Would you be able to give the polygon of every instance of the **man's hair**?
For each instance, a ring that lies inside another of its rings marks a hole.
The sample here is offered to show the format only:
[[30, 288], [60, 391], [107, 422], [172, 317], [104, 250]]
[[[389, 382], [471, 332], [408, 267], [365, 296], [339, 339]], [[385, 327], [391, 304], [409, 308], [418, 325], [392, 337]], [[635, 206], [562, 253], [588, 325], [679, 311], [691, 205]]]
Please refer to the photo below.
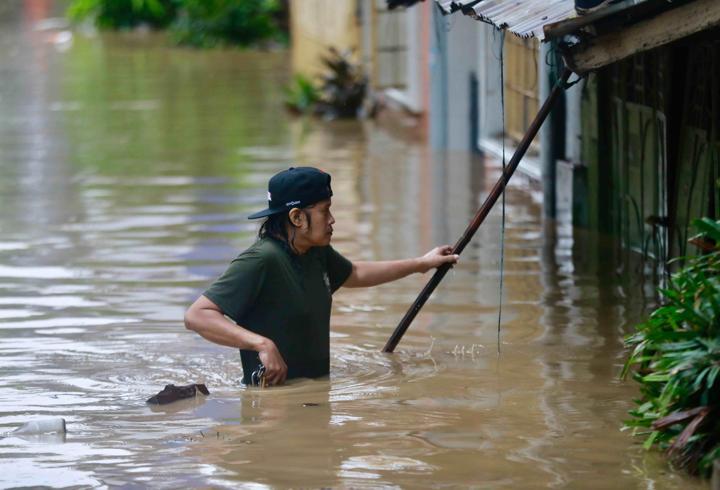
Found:
[[[268, 216], [261, 225], [258, 232], [258, 238], [261, 239], [271, 237], [279, 239], [289, 246], [290, 250], [294, 250], [294, 232], [292, 238], [288, 237], [287, 228], [286, 224], [290, 223], [292, 227], [289, 216], [289, 211], [281, 213]], [[311, 227], [311, 216], [306, 210], [306, 209], [314, 206], [314, 204], [301, 209], [302, 213], [305, 215], [308, 222], [308, 226]]]
[[258, 238], [262, 239], [270, 237], [278, 238], [287, 243], [288, 240], [286, 224], [289, 223], [289, 212], [274, 214], [267, 217], [260, 227], [258, 233]]

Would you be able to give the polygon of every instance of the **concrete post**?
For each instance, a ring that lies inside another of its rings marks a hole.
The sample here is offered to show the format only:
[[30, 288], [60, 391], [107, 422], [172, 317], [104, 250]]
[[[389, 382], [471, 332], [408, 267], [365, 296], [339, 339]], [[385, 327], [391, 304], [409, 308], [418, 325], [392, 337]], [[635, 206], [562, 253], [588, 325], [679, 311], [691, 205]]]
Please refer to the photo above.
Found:
[[[540, 130], [540, 153], [542, 178], [544, 215], [548, 218], [555, 218], [557, 212], [556, 203], [556, 164], [553, 138], [552, 117], [549, 117], [546, 122]], [[539, 93], [539, 100], [545, 100], [550, 92], [551, 86], [549, 68], [544, 61], [549, 58], [549, 53], [551, 48], [548, 43], [541, 43], [538, 67]]]
[[448, 138], [448, 63], [446, 22], [438, 8], [433, 8], [431, 19], [431, 42], [430, 69], [431, 88], [430, 99], [430, 144], [432, 149], [442, 149], [447, 148]]

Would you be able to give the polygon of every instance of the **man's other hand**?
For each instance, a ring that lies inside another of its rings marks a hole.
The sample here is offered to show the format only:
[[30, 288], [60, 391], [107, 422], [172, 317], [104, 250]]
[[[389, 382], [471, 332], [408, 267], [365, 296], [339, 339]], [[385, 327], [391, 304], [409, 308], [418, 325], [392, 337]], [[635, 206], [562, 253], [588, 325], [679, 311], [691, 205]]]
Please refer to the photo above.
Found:
[[265, 367], [265, 379], [268, 386], [283, 384], [286, 380], [288, 368], [282, 356], [274, 343], [267, 338], [258, 352], [260, 360]]

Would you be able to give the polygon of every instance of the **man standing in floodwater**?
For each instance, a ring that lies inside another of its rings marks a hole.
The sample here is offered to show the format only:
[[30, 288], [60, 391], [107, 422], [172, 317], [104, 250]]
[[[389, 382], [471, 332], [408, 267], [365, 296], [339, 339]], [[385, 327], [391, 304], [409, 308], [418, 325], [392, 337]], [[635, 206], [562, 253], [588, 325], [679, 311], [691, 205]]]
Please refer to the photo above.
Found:
[[314, 378], [329, 374], [329, 331], [332, 295], [340, 287], [369, 287], [399, 279], [414, 273], [424, 273], [445, 263], [455, 264], [458, 259], [449, 245], [437, 247], [421, 257], [394, 261], [351, 262], [330, 246], [335, 221], [330, 210], [332, 193], [330, 175], [312, 167], [292, 167], [273, 176], [269, 181], [268, 209], [250, 215], [249, 219], [265, 218], [255, 243], [233, 260], [227, 270], [190, 306], [185, 315], [185, 325], [206, 339], [219, 344], [240, 349], [244, 384], [253, 384], [253, 375], [264, 365], [265, 384], [280, 385], [287, 379], [302, 377]]

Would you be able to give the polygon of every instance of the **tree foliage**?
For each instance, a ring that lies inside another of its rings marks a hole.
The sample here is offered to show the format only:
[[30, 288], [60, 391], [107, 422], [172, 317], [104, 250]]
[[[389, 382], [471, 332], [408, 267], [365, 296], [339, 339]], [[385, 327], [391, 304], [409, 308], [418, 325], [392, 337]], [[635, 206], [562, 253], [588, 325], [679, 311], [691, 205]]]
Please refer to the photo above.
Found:
[[279, 34], [275, 16], [279, 9], [279, 3], [274, 0], [182, 0], [181, 14], [173, 25], [172, 29], [176, 38], [180, 43], [204, 47], [209, 47], [227, 43], [244, 46], [250, 45], [256, 41], [277, 38]]
[[97, 25], [102, 28], [117, 29], [125, 29], [135, 27], [141, 24], [147, 24], [153, 27], [162, 28], [170, 24], [176, 16], [179, 1], [175, 0], [74, 0], [68, 9], [68, 16], [73, 20], [81, 20], [93, 17]]
[[278, 25], [278, 18], [282, 10], [282, 4], [277, 0], [74, 0], [67, 11], [71, 19], [78, 20], [93, 18], [100, 28], [125, 29], [145, 24], [155, 28], [169, 28], [179, 43], [202, 47], [209, 47], [227, 44], [246, 46], [264, 40], [278, 40], [283, 36]]

